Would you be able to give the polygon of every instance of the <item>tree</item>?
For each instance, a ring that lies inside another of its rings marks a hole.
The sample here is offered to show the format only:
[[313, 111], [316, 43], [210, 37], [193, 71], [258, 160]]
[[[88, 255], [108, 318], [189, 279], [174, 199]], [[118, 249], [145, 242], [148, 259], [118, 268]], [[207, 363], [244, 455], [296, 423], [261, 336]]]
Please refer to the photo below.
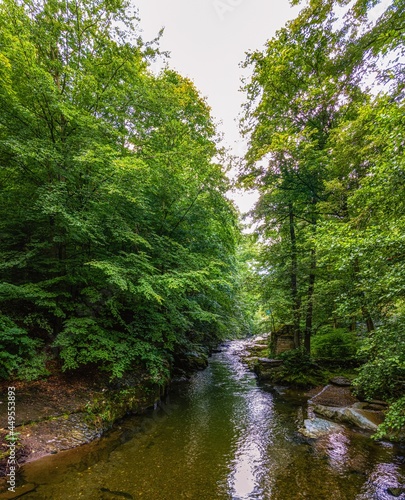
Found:
[[167, 69], [156, 77], [148, 69], [150, 60], [159, 53], [155, 43], [145, 44], [138, 36], [137, 19], [125, 1], [61, 2], [56, 0], [16, 2], [5, 0], [0, 3], [2, 26], [0, 37], [0, 134], [1, 244], [0, 308], [6, 328], [17, 328], [16, 350], [24, 337], [36, 342], [27, 343], [28, 352], [34, 352], [39, 340], [57, 350], [65, 370], [92, 364], [116, 377], [131, 369], [145, 369], [158, 381], [167, 373], [174, 351], [191, 342], [208, 342], [228, 333], [226, 315], [232, 311], [236, 271], [234, 255], [239, 231], [235, 209], [225, 196], [228, 184], [220, 166], [212, 159], [217, 152], [216, 137], [208, 107], [190, 81]]
[[[334, 328], [334, 334], [328, 333], [330, 342], [335, 342], [347, 331], [347, 339], [355, 333], [363, 342], [360, 352], [364, 363], [357, 380], [358, 390], [372, 397], [386, 397], [392, 404], [385, 428], [399, 430], [404, 423], [403, 381], [405, 368], [399, 347], [402, 339], [404, 274], [403, 228], [403, 99], [404, 79], [403, 66], [404, 6], [402, 1], [393, 1], [376, 21], [372, 21], [370, 11], [379, 2], [310, 0], [299, 15], [270, 41], [265, 54], [252, 54], [248, 61], [254, 65], [252, 81], [246, 86], [249, 100], [246, 108], [245, 129], [250, 138], [250, 146], [243, 172], [243, 181], [260, 188], [261, 198], [254, 212], [264, 247], [262, 263], [265, 288], [264, 300], [272, 300], [288, 310], [288, 314], [279, 313], [280, 320], [294, 323], [294, 329], [307, 332]], [[330, 351], [325, 336], [316, 343]], [[337, 7], [346, 11], [337, 23]], [[379, 84], [372, 86], [371, 78]]]
[[268, 42], [265, 54], [255, 53], [249, 55], [246, 64], [254, 65], [252, 81], [246, 86], [248, 97], [245, 117], [242, 124], [244, 133], [249, 136], [249, 148], [241, 178], [243, 184], [256, 187], [262, 194], [254, 213], [256, 220], [264, 222], [260, 227], [261, 236], [269, 239], [266, 243], [271, 249], [267, 254], [280, 253], [275, 258], [280, 262], [289, 259], [289, 266], [266, 263], [271, 267], [277, 267], [280, 273], [273, 286], [287, 287], [287, 281], [284, 277], [288, 274], [289, 298], [285, 297], [289, 306], [289, 320], [293, 325], [296, 348], [300, 345], [303, 332], [305, 350], [310, 351], [310, 340], [313, 329], [314, 296], [317, 273], [317, 259], [315, 242], [320, 213], [319, 205], [325, 198], [325, 187], [324, 182], [327, 177], [327, 144], [330, 133], [340, 113], [340, 102], [349, 98], [352, 92], [352, 83], [341, 79], [336, 54], [342, 52], [341, 33], [333, 29], [335, 18], [327, 7], [318, 9], [306, 8], [297, 19], [289, 23]]

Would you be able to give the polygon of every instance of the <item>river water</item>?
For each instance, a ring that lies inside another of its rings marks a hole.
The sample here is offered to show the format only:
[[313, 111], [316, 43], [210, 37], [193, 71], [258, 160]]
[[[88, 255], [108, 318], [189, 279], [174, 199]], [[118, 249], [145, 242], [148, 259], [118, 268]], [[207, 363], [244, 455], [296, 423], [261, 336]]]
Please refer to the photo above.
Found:
[[173, 388], [167, 401], [146, 415], [128, 418], [113, 432], [98, 442], [27, 464], [23, 470], [22, 479], [33, 490], [23, 496], [23, 500], [65, 500], [76, 499], [97, 500], [129, 498], [151, 500], [204, 500], [227, 499], [240, 500], [261, 499], [284, 500], [306, 499], [317, 500], [390, 500], [405, 497], [399, 488], [405, 486], [405, 450], [388, 443], [374, 443], [364, 434], [347, 430], [339, 431], [318, 440], [304, 440], [297, 431], [307, 414], [305, 399], [291, 394], [275, 394], [257, 385], [255, 378], [240, 361], [238, 354], [244, 348], [244, 341], [234, 341], [212, 357], [208, 369], [194, 375], [190, 382], [179, 384]]

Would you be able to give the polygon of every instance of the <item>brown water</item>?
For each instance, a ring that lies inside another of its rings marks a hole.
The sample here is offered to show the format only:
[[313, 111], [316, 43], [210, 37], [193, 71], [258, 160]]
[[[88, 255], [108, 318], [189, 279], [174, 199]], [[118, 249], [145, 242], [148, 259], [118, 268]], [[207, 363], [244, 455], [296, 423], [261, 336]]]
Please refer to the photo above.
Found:
[[297, 431], [307, 414], [305, 401], [296, 396], [274, 394], [258, 386], [254, 377], [239, 360], [238, 353], [243, 347], [243, 341], [235, 341], [212, 358], [208, 369], [195, 375], [190, 383], [180, 384], [171, 391], [170, 398], [160, 407], [142, 417], [129, 418], [114, 432], [99, 441], [72, 451], [59, 454], [25, 465], [21, 481], [33, 490], [23, 496], [23, 500], [116, 499], [175, 500], [182, 499], [205, 500], [225, 499], [242, 500], [259, 499], [292, 500], [306, 498], [313, 500], [394, 500], [393, 492], [403, 499], [405, 495], [388, 489], [405, 486], [405, 450], [386, 443], [374, 443], [365, 435], [347, 430], [337, 432], [317, 441], [306, 442]]

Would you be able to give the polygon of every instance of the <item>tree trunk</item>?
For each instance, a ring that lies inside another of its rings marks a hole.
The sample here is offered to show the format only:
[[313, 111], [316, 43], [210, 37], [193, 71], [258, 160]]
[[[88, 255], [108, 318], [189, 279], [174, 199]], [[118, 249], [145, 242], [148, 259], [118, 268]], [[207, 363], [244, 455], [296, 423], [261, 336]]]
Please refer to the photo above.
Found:
[[293, 307], [293, 326], [294, 344], [295, 348], [299, 348], [301, 343], [300, 326], [300, 300], [298, 295], [297, 276], [297, 247], [294, 216], [292, 205], [291, 203], [289, 206], [289, 224], [291, 244], [291, 260], [290, 283], [290, 288]]
[[[363, 290], [362, 292], [361, 290], [360, 295], [361, 309], [364, 321], [365, 321], [368, 333], [372, 332], [375, 328], [371, 315], [368, 308], [366, 304], [366, 296]], [[360, 272], [360, 267], [358, 259], [355, 259], [354, 266], [354, 271], [356, 278], [356, 280]]]
[[351, 332], [355, 332], [356, 330], [356, 316], [353, 316], [351, 321], [350, 330]]
[[369, 311], [367, 307], [364, 305], [362, 308], [363, 317], [364, 317], [366, 324], [368, 334], [369, 333], [375, 330], [374, 322], [373, 321]]
[[307, 294], [307, 301], [306, 320], [304, 338], [304, 347], [306, 352], [310, 355], [311, 341], [312, 330], [313, 316], [313, 297], [315, 285], [316, 275], [315, 273], [316, 269], [316, 254], [315, 249], [311, 249], [311, 262], [309, 278], [309, 282]]

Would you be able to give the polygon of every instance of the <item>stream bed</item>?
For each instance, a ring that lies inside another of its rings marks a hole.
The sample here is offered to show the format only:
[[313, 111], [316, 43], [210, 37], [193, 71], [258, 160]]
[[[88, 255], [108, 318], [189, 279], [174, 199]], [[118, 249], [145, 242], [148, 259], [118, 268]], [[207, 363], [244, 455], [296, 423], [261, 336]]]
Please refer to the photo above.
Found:
[[[70, 451], [59, 453], [25, 465], [20, 478], [21, 487], [16, 491], [25, 500], [98, 500], [113, 499], [178, 500], [182, 499], [205, 500], [225, 499], [240, 500], [261, 499], [284, 500], [306, 499], [317, 500], [382, 500], [405, 499], [405, 449], [386, 442], [374, 443], [365, 433], [344, 429], [316, 440], [304, 439], [298, 431], [308, 413], [306, 399], [298, 393], [279, 394], [258, 385], [254, 376], [240, 360], [239, 354], [243, 351], [245, 341], [233, 341], [211, 357], [208, 369], [195, 374], [190, 381], [173, 386], [166, 401], [143, 416], [129, 417], [103, 439]], [[0, 498], [9, 498], [0, 493]]]

